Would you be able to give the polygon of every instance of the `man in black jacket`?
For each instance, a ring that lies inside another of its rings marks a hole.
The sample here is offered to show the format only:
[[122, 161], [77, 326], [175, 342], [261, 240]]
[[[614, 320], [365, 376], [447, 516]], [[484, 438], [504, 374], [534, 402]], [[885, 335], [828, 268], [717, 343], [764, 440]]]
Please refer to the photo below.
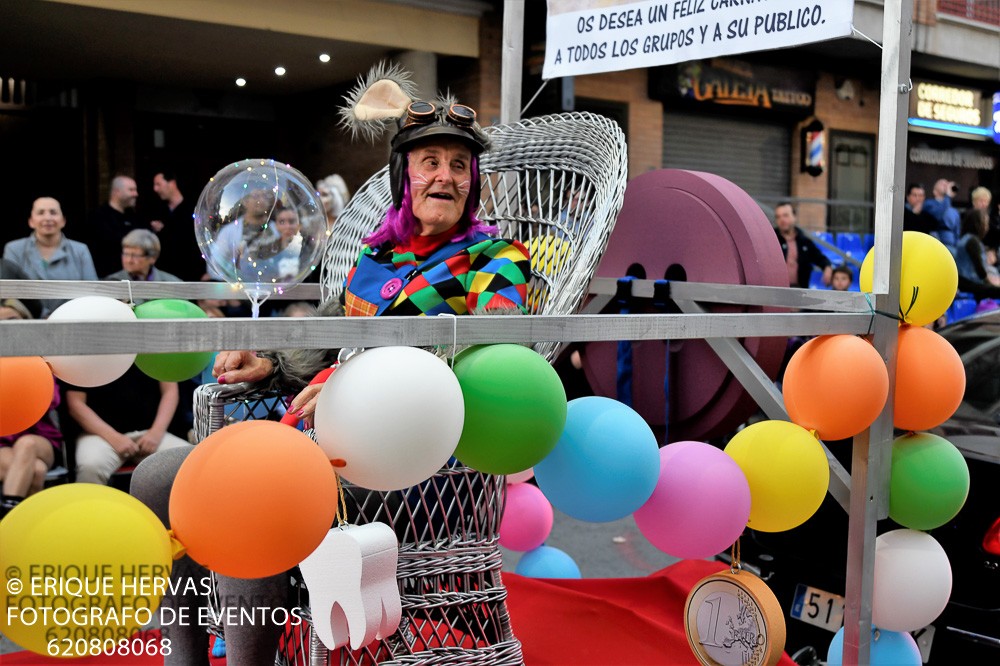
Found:
[[776, 233], [788, 268], [789, 278], [789, 286], [807, 288], [810, 281], [810, 275], [814, 267], [821, 269], [823, 284], [829, 286], [832, 275], [832, 266], [829, 260], [803, 231], [796, 226], [796, 218], [793, 206], [788, 202], [781, 202], [775, 208], [775, 219]]

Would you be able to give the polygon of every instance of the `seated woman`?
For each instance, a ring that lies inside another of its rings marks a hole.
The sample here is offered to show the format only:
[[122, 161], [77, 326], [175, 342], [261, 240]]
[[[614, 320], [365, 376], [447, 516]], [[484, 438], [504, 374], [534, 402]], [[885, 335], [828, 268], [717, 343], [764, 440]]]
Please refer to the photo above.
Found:
[[1000, 299], [1000, 276], [996, 267], [987, 262], [987, 250], [982, 241], [989, 229], [988, 211], [981, 209], [971, 209], [962, 217], [962, 234], [957, 244], [956, 262], [959, 275], [958, 290], [964, 292], [971, 293], [977, 301], [989, 298]]
[[[102, 278], [106, 280], [157, 281], [174, 282], [181, 281], [179, 277], [158, 268], [154, 265], [160, 256], [161, 244], [156, 234], [146, 229], [136, 229], [123, 236], [121, 243], [122, 250], [121, 255], [122, 269]], [[137, 306], [141, 301], [135, 301]]]
[[[0, 437], [0, 479], [2, 483], [2, 497], [0, 501], [0, 519], [22, 501], [43, 488], [46, 474], [53, 465], [63, 444], [63, 436], [58, 426], [55, 411], [60, 402], [59, 384], [55, 384], [51, 403], [48, 412], [35, 424], [20, 433]], [[0, 302], [0, 320], [32, 319], [29, 311], [19, 300], [5, 299]]]
[[[380, 127], [398, 121], [398, 131], [391, 143], [390, 173], [393, 202], [379, 228], [366, 238], [358, 261], [347, 277], [343, 297], [346, 316], [467, 314], [523, 311], [531, 262], [521, 242], [498, 239], [474, 216], [479, 202], [478, 156], [488, 148], [488, 139], [477, 124], [475, 110], [451, 101], [416, 101], [408, 80], [397, 71], [373, 72], [352, 96], [346, 115], [357, 132], [374, 131], [358, 118], [370, 118]], [[310, 423], [321, 386], [306, 386], [311, 377], [329, 363], [323, 351], [254, 353], [239, 351], [219, 353], [213, 371], [219, 383], [266, 382], [292, 392], [300, 391], [288, 409]], [[240, 664], [273, 664], [280, 627], [226, 627], [228, 657]], [[166, 515], [170, 481], [180, 461], [159, 463], [155, 455], [145, 464], [157, 466], [146, 473], [141, 464], [133, 479], [133, 492], [161, 515]], [[244, 581], [219, 576], [219, 591], [222, 598], [266, 600], [273, 605], [283, 604], [287, 595], [287, 574], [270, 578]], [[175, 649], [166, 663], [205, 663], [204, 650], [199, 642], [194, 647]], [[385, 100], [399, 100], [387, 110]], [[189, 636], [192, 642], [208, 640], [198, 636]], [[163, 603], [173, 605], [183, 602], [167, 599]]]

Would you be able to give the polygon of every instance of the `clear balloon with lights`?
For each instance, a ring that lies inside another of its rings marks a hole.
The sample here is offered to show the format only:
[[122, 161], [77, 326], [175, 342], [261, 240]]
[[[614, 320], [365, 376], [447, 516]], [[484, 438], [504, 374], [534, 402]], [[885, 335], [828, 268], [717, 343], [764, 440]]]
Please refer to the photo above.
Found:
[[194, 216], [195, 234], [211, 276], [242, 290], [251, 302], [254, 318], [258, 315], [260, 304], [273, 294], [280, 293], [304, 280], [319, 264], [329, 232], [325, 214], [320, 197], [308, 179], [296, 169], [271, 159], [247, 159], [228, 165], [211, 178], [199, 197]]

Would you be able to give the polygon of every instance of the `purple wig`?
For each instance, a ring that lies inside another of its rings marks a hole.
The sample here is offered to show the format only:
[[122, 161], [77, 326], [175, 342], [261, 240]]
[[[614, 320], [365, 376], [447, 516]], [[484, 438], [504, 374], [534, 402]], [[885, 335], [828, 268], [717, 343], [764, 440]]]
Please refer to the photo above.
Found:
[[[407, 243], [419, 233], [420, 228], [419, 223], [412, 210], [413, 203], [408, 173], [404, 171], [404, 193], [399, 209], [390, 206], [383, 221], [373, 233], [363, 239], [363, 243], [371, 247], [377, 247], [388, 242], [395, 246]], [[456, 242], [466, 239], [476, 232], [495, 234], [498, 230], [496, 226], [487, 225], [476, 217], [479, 200], [478, 158], [473, 156], [470, 165], [470, 172], [475, 174], [463, 214], [458, 223], [460, 231], [450, 242]]]

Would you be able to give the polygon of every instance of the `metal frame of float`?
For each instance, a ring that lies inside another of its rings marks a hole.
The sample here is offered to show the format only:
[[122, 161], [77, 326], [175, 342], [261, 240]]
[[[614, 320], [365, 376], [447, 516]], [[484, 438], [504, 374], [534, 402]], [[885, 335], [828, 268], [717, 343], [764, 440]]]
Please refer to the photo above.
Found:
[[[873, 311], [896, 312], [899, 296], [899, 266], [902, 249], [903, 171], [895, 168], [905, 160], [907, 95], [909, 90], [913, 2], [885, 0], [884, 9], [881, 88], [877, 158], [873, 303], [862, 294], [752, 286], [672, 283], [670, 296], [684, 314], [660, 314], [431, 318], [394, 317], [346, 319], [222, 319], [121, 322], [7, 322], [0, 343], [1, 356], [107, 354], [197, 351], [212, 349], [320, 348], [389, 345], [405, 342], [414, 346], [510, 342], [514, 343], [673, 339], [705, 339], [770, 418], [788, 420], [780, 393], [736, 339], [747, 337], [836, 334], [868, 334], [889, 368], [890, 389], [886, 407], [870, 429], [854, 438], [851, 476], [827, 450], [831, 466], [830, 492], [849, 514], [844, 663], [865, 663], [869, 660], [876, 521], [888, 516], [888, 485], [893, 425], [892, 415], [898, 322]], [[243, 296], [229, 285], [214, 283], [133, 283], [0, 280], [2, 296], [33, 298], [99, 295], [122, 299], [159, 297], [233, 299]], [[504, 13], [501, 123], [519, 119], [524, 6], [516, 0], [506, 0]], [[785, 307], [807, 311], [789, 313], [707, 314], [698, 302]], [[276, 298], [283, 300], [319, 299], [318, 285], [302, 283]], [[590, 285], [597, 302], [610, 300], [615, 290], [614, 280], [597, 279]], [[653, 282], [636, 280], [633, 285], [634, 296], [653, 296]]]

